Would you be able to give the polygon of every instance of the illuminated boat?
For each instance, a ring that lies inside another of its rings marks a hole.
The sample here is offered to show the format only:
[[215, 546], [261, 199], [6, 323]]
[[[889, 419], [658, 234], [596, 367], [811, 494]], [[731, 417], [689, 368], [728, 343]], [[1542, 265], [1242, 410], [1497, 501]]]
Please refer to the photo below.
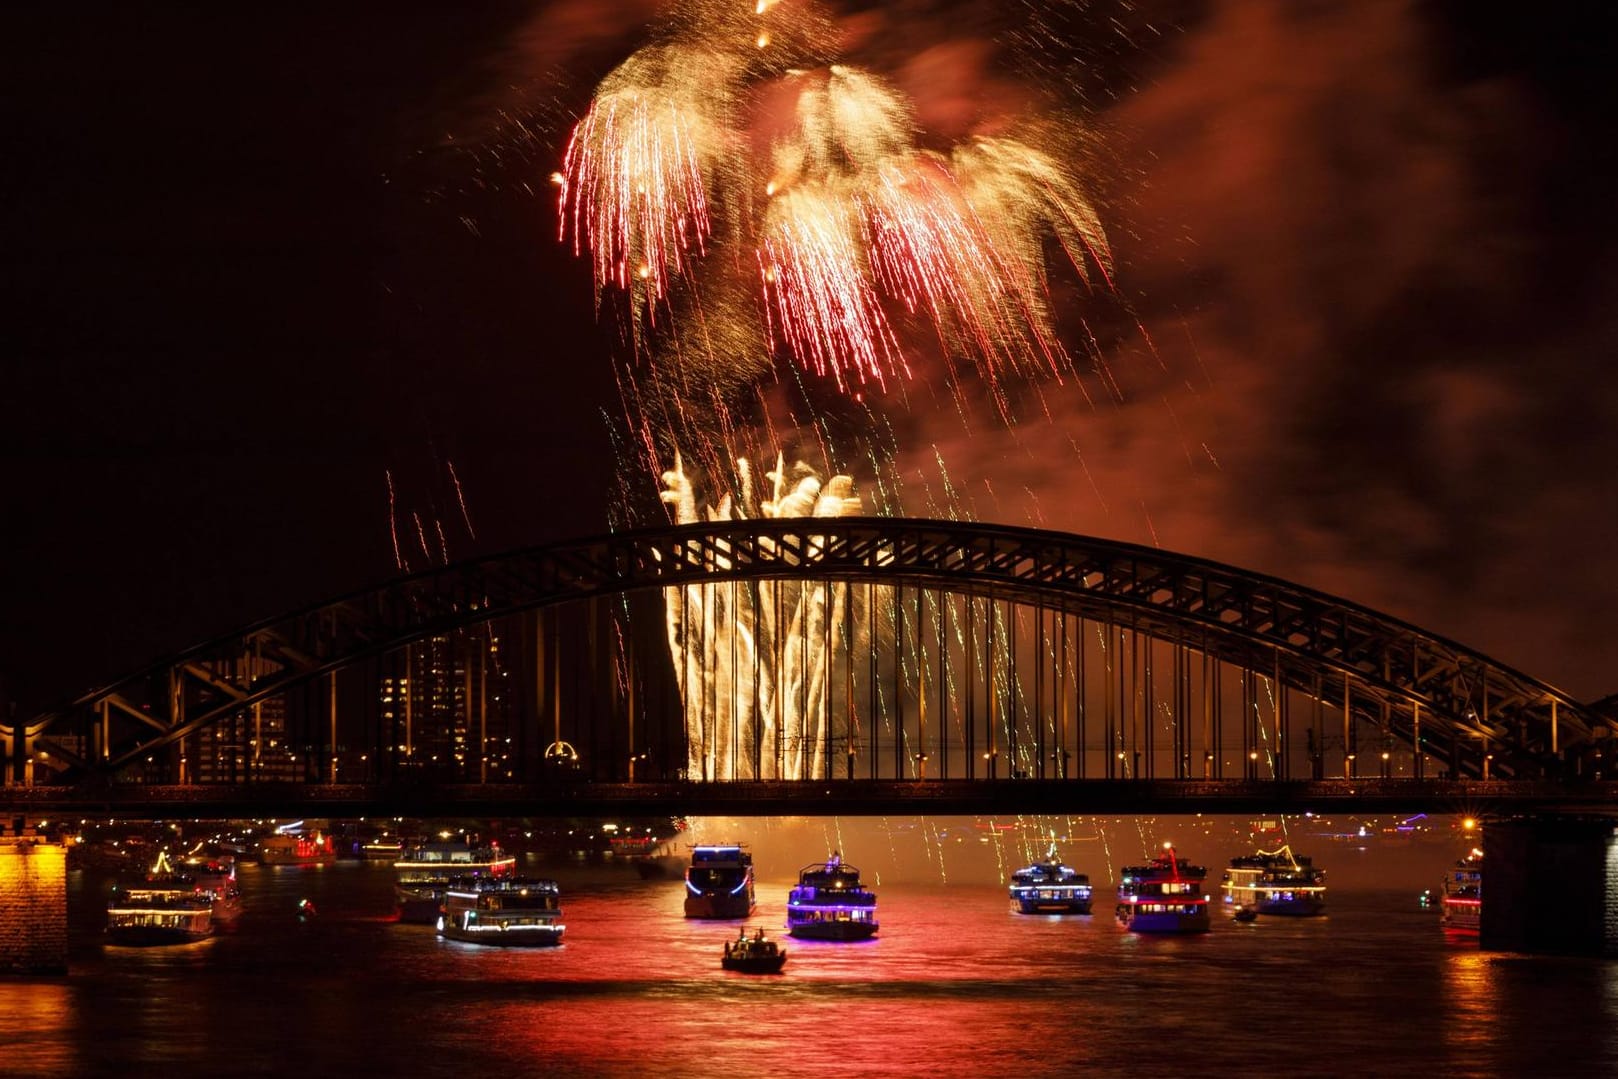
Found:
[[452, 879], [444, 890], [443, 913], [437, 919], [437, 931], [443, 938], [474, 944], [509, 947], [539, 947], [560, 945], [565, 929], [561, 919], [560, 890], [556, 881], [504, 875]]
[[753, 929], [743, 928], [735, 940], [726, 942], [722, 962], [722, 969], [743, 973], [756, 974], [780, 973], [787, 958], [787, 950], [779, 948], [775, 941], [766, 939], [762, 928]]
[[1140, 933], [1201, 933], [1210, 930], [1208, 897], [1204, 892], [1206, 868], [1179, 861], [1173, 846], [1165, 845], [1163, 853], [1153, 858], [1148, 865], [1124, 867], [1121, 871], [1116, 915], [1128, 930]]
[[213, 931], [213, 901], [209, 895], [198, 892], [190, 879], [173, 871], [165, 853], [161, 853], [144, 883], [116, 889], [108, 904], [106, 933], [110, 943], [128, 946], [157, 946], [189, 943], [209, 937]]
[[868, 939], [877, 933], [879, 926], [876, 916], [876, 895], [861, 883], [859, 869], [841, 862], [839, 853], [834, 852], [826, 862], [809, 865], [800, 871], [798, 885], [789, 892], [787, 907], [788, 934], [796, 938], [835, 941], [852, 941]]
[[435, 924], [443, 910], [446, 892], [452, 879], [502, 876], [510, 873], [515, 865], [515, 857], [506, 854], [495, 844], [485, 847], [475, 847], [462, 842], [429, 842], [410, 847], [394, 865], [396, 876], [395, 891], [400, 921], [421, 924]]
[[1059, 861], [1053, 845], [1044, 861], [1031, 864], [1012, 873], [1009, 889], [1010, 900], [1020, 913], [1091, 914], [1092, 890], [1088, 876]]
[[264, 865], [281, 865], [308, 866], [333, 864], [337, 859], [336, 848], [330, 836], [317, 831], [311, 835], [280, 833], [267, 837], [259, 844], [259, 862]]
[[1479, 934], [1481, 918], [1482, 851], [1475, 849], [1468, 856], [1457, 861], [1445, 877], [1441, 896], [1441, 924], [1446, 933], [1461, 936], [1475, 936]]
[[240, 911], [240, 893], [237, 881], [234, 858], [229, 857], [207, 858], [199, 857], [185, 859], [186, 870], [192, 889], [195, 893], [208, 899], [212, 907], [213, 918], [217, 921], [227, 921], [235, 917]]
[[1233, 858], [1223, 878], [1224, 903], [1235, 906], [1235, 912], [1246, 910], [1265, 915], [1314, 916], [1324, 913], [1324, 871], [1313, 866], [1310, 857], [1295, 856], [1287, 844], [1274, 851], [1262, 851]]
[[378, 861], [395, 862], [403, 856], [404, 846], [402, 840], [396, 838], [378, 837], [362, 843], [359, 850], [361, 859], [367, 861]]
[[685, 888], [684, 913], [686, 918], [707, 919], [731, 919], [748, 917], [755, 908], [754, 872], [751, 856], [738, 844], [693, 846], [690, 864], [685, 871]]

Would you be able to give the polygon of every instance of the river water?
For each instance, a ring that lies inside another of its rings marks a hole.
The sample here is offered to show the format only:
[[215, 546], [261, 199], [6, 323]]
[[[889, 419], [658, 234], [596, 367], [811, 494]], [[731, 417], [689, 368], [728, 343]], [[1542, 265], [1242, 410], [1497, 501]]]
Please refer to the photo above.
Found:
[[[70, 973], [64, 978], [0, 980], [0, 1072], [27, 1076], [248, 1075], [315, 1076], [960, 1076], [1170, 1075], [1601, 1076], [1618, 1074], [1618, 962], [1492, 954], [1447, 939], [1409, 887], [1393, 887], [1370, 855], [1329, 892], [1329, 915], [1313, 919], [1262, 918], [1248, 926], [1217, 915], [1212, 933], [1192, 938], [1135, 937], [1112, 920], [1107, 872], [1099, 872], [1094, 917], [1013, 915], [996, 871], [877, 880], [881, 934], [860, 945], [790, 941], [781, 928], [785, 896], [798, 867], [759, 847], [758, 924], [784, 940], [791, 954], [782, 976], [752, 977], [720, 970], [722, 944], [742, 924], [686, 921], [679, 879], [645, 881], [622, 865], [530, 862], [524, 869], [561, 880], [567, 933], [562, 948], [510, 951], [439, 941], [431, 927], [393, 922], [390, 868], [354, 862], [314, 869], [242, 867], [243, 911], [227, 931], [197, 945], [139, 950], [105, 946], [101, 934], [107, 881], [77, 872], [70, 876]], [[300, 899], [316, 905], [312, 919], [296, 915]]]

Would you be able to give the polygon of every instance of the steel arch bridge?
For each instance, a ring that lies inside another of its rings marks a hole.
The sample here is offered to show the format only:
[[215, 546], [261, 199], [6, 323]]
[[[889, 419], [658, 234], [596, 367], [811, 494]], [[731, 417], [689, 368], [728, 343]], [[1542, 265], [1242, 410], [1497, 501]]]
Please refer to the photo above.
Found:
[[1536, 804], [1607, 802], [1606, 764], [1618, 718], [1463, 646], [1339, 598], [1191, 556], [1053, 531], [915, 519], [804, 518], [713, 522], [561, 543], [450, 565], [259, 624], [181, 653], [11, 728], [4, 728], [10, 805], [85, 804], [116, 797], [120, 805], [342, 804], [386, 806], [385, 790], [466, 791], [468, 804], [512, 808], [593, 790], [594, 804], [782, 807], [811, 787], [834, 806], [978, 805], [984, 781], [1017, 780], [1027, 807], [1191, 805], [1235, 809], [1328, 792], [1405, 802], [1531, 792]]

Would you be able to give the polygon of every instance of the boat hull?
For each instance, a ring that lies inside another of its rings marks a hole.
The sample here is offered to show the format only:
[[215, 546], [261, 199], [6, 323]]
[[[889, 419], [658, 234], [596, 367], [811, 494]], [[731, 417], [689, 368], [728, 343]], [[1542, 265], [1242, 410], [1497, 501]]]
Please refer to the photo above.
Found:
[[724, 970], [747, 974], [774, 974], [781, 973], [787, 956], [783, 953], [773, 956], [753, 958], [738, 958], [727, 956], [722, 959], [722, 966]]
[[516, 926], [476, 931], [469, 931], [451, 926], [444, 926], [438, 930], [444, 939], [483, 946], [529, 948], [560, 947], [565, 930], [558, 926]]
[[1206, 912], [1195, 914], [1152, 912], [1136, 912], [1132, 914], [1119, 914], [1128, 931], [1146, 934], [1190, 934], [1205, 933], [1210, 930], [1210, 919]]
[[1087, 915], [1092, 914], [1092, 901], [1088, 899], [1078, 900], [1022, 899], [1013, 901], [1013, 905], [1019, 914], [1064, 914]]
[[865, 940], [871, 938], [878, 932], [879, 926], [874, 922], [840, 921], [826, 920], [791, 925], [787, 928], [789, 935], [799, 939], [844, 942]]
[[1308, 899], [1261, 901], [1253, 905], [1258, 914], [1266, 915], [1297, 917], [1309, 917], [1322, 915], [1325, 911], [1325, 905], [1323, 901]]
[[733, 895], [728, 892], [716, 895], [687, 895], [684, 902], [684, 914], [686, 918], [712, 920], [740, 919], [749, 917], [755, 909], [754, 897], [750, 894]]
[[1463, 906], [1446, 904], [1440, 920], [1443, 931], [1454, 936], [1475, 937], [1479, 935], [1481, 920], [1478, 905]]
[[110, 944], [132, 947], [152, 947], [188, 944], [203, 940], [212, 935], [211, 929], [199, 930], [157, 926], [123, 926], [107, 928], [107, 939]]

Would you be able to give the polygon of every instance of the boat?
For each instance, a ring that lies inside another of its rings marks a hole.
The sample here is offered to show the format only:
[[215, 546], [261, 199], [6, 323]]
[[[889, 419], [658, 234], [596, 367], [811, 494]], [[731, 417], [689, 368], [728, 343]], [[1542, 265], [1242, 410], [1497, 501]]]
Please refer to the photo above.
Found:
[[142, 883], [116, 888], [107, 907], [107, 937], [110, 943], [128, 946], [157, 946], [189, 943], [207, 938], [213, 933], [213, 901], [211, 896], [198, 891], [191, 879], [176, 871], [161, 850], [156, 861]]
[[766, 939], [762, 928], [750, 929], [743, 927], [735, 940], [726, 942], [722, 959], [722, 969], [751, 974], [780, 973], [787, 958], [786, 950], [778, 947], [775, 941]]
[[685, 862], [675, 851], [671, 841], [650, 835], [638, 836], [614, 837], [610, 840], [612, 855], [632, 864], [641, 879], [668, 879], [684, 873]]
[[1235, 907], [1235, 911], [1252, 910], [1256, 915], [1316, 916], [1324, 913], [1324, 871], [1314, 866], [1308, 856], [1295, 856], [1287, 844], [1278, 849], [1233, 857], [1223, 877], [1224, 902]]
[[513, 947], [555, 946], [561, 944], [565, 926], [561, 920], [560, 889], [556, 881], [505, 875], [452, 878], [444, 890], [443, 912], [437, 919], [437, 932], [446, 939], [482, 945]]
[[186, 872], [194, 892], [207, 898], [211, 903], [213, 916], [216, 921], [227, 921], [235, 917], [240, 911], [240, 893], [237, 881], [234, 859], [228, 856], [213, 858], [199, 857], [186, 858]]
[[877, 933], [879, 926], [876, 916], [876, 896], [861, 881], [858, 868], [842, 862], [839, 853], [835, 852], [823, 863], [815, 863], [800, 869], [798, 884], [789, 893], [787, 905], [787, 927], [790, 935], [797, 938], [836, 941], [852, 941], [868, 939]]
[[510, 873], [515, 865], [515, 857], [507, 854], [496, 844], [474, 846], [461, 842], [424, 842], [408, 848], [400, 859], [394, 863], [396, 878], [395, 890], [400, 921], [433, 925], [442, 913], [446, 890], [452, 879], [502, 876]]
[[337, 852], [330, 836], [317, 831], [311, 835], [279, 833], [266, 837], [259, 845], [259, 862], [264, 865], [284, 865], [299, 866], [330, 865], [337, 861]]
[[1259, 912], [1251, 907], [1240, 907], [1234, 912], [1233, 917], [1235, 921], [1242, 923], [1250, 923], [1256, 921]]
[[1118, 918], [1129, 931], [1141, 933], [1200, 933], [1209, 931], [1208, 897], [1203, 891], [1207, 870], [1203, 867], [1182, 862], [1171, 845], [1165, 844], [1163, 851], [1146, 865], [1122, 867], [1116, 912]]
[[365, 861], [377, 861], [396, 862], [403, 856], [404, 846], [402, 839], [379, 837], [363, 842], [359, 849], [360, 858]]
[[1444, 878], [1441, 896], [1441, 925], [1447, 934], [1472, 938], [1479, 934], [1481, 922], [1482, 850], [1474, 849], [1465, 857], [1457, 861]]
[[754, 872], [752, 858], [740, 844], [694, 845], [689, 865], [685, 872], [684, 916], [688, 918], [707, 919], [732, 919], [749, 917], [755, 907]]
[[1021, 914], [1091, 914], [1092, 890], [1088, 876], [1059, 861], [1053, 844], [1044, 861], [1036, 862], [1015, 871], [1012, 875], [1008, 892], [1013, 905]]

